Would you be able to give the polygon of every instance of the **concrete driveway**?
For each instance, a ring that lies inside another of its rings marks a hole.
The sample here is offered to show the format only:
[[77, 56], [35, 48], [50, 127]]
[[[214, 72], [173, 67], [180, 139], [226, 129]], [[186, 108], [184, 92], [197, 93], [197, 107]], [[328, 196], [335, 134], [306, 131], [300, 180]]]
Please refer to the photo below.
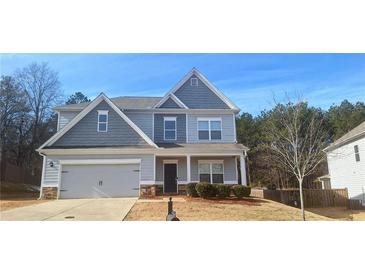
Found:
[[0, 220], [5, 221], [62, 221], [66, 220], [85, 221], [122, 221], [128, 213], [137, 200], [139, 198], [108, 198], [104, 199], [68, 199], [56, 200], [35, 205], [12, 209], [7, 211], [0, 212]]

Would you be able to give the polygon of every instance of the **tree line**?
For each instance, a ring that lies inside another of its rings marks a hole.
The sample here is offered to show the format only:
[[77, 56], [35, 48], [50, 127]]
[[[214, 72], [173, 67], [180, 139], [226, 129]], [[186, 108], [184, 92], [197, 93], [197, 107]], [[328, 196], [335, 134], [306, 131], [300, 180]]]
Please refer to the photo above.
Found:
[[42, 165], [42, 160], [36, 151], [37, 148], [54, 134], [57, 130], [57, 114], [53, 112], [53, 107], [60, 104], [69, 103], [77, 103], [83, 101], [88, 101], [90, 100], [79, 91], [65, 100], [63, 94], [60, 81], [57, 72], [50, 68], [47, 63], [33, 63], [23, 68], [18, 69], [11, 75], [2, 75], [0, 79], [0, 149], [1, 175], [3, 175], [5, 170], [5, 163], [10, 163], [20, 167], [30, 170], [32, 174], [40, 176]]
[[[307, 102], [298, 101], [293, 103], [289, 100], [285, 103], [277, 103], [272, 109], [263, 111], [255, 117], [248, 113], [243, 112], [236, 118], [237, 138], [239, 142], [249, 147], [248, 157], [249, 179], [252, 186], [270, 186], [273, 184], [277, 187], [283, 188], [298, 187], [299, 182], [297, 176], [285, 160], [286, 157], [293, 158], [297, 156], [293, 152], [303, 153], [308, 152], [311, 154], [301, 156], [301, 159], [305, 158], [309, 162], [315, 160], [309, 157], [317, 155], [316, 164], [309, 174], [303, 178], [304, 184], [308, 184], [312, 182], [318, 177], [328, 173], [326, 159], [322, 149], [358, 125], [365, 120], [365, 106], [364, 102], [350, 103], [347, 99], [338, 105], [333, 105], [327, 110], [310, 106]], [[315, 146], [307, 143], [317, 137]], [[298, 136], [293, 136], [292, 132], [296, 132]], [[312, 151], [309, 149], [316, 149], [320, 151]]]

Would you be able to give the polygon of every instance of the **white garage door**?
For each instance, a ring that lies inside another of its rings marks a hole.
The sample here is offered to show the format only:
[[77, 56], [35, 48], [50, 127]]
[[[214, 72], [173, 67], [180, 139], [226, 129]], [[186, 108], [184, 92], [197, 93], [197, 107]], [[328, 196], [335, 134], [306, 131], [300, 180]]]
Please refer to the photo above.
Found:
[[97, 198], [120, 197], [139, 197], [139, 164], [116, 164], [96, 165], [62, 165], [60, 194], [60, 198]]

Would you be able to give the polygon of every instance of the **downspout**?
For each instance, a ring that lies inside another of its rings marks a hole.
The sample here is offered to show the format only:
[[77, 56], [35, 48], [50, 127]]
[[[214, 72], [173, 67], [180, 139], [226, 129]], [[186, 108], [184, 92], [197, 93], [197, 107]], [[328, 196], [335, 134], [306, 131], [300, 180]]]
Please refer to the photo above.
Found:
[[42, 198], [43, 190], [44, 175], [46, 166], [46, 155], [42, 153], [39, 151], [38, 150], [39, 156], [40, 154], [43, 158], [42, 171], [41, 179], [40, 194], [38, 200], [40, 200]]

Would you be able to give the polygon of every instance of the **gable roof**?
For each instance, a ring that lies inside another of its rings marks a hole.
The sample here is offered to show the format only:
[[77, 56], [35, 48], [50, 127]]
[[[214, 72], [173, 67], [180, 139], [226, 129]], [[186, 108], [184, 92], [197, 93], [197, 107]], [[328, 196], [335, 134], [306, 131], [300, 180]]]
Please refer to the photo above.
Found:
[[54, 144], [58, 140], [75, 125], [91, 111], [101, 102], [104, 100], [107, 104], [121, 116], [121, 118], [125, 120], [129, 126], [133, 129], [150, 145], [157, 148], [158, 147], [140, 128], [135, 124], [104, 94], [102, 93], [91, 102], [87, 104], [87, 106], [70, 122], [37, 149], [39, 150], [45, 147]]
[[[110, 98], [110, 99], [118, 108], [126, 110], [131, 109], [151, 109], [164, 97], [149, 97], [129, 96], [119, 96], [121, 97]], [[92, 102], [87, 102], [85, 103], [73, 104], [58, 106], [54, 108], [54, 110], [59, 111], [79, 111], [83, 109]]]
[[324, 151], [329, 151], [334, 149], [357, 138], [362, 136], [363, 134], [365, 137], [365, 121], [338, 139], [333, 143], [329, 146], [324, 149]]
[[164, 97], [153, 107], [155, 108], [159, 108], [166, 102], [170, 99], [174, 101], [179, 107], [186, 109], [188, 109], [188, 107], [177, 97], [173, 94], [168, 95], [170, 96]]
[[216, 95], [231, 109], [238, 111], [240, 110], [237, 106], [220, 91], [203, 75], [195, 68], [193, 68], [190, 72], [185, 75], [160, 101], [153, 108], [157, 108], [164, 102], [172, 95], [189, 80], [192, 76], [196, 76], [198, 78]]

